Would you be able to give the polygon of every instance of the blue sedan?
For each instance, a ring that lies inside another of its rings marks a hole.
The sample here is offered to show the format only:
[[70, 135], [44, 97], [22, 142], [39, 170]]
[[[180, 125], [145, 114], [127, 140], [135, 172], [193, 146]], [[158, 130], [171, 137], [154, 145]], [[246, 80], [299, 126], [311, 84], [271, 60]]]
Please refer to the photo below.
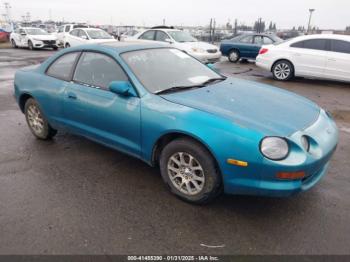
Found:
[[15, 95], [20, 108], [25, 115], [29, 128], [35, 137], [44, 140], [53, 138], [58, 130], [65, 130], [82, 136], [140, 159], [152, 166], [159, 166], [162, 178], [173, 193], [182, 199], [194, 203], [204, 203], [213, 199], [220, 193], [274, 196], [288, 196], [309, 189], [324, 176], [338, 141], [338, 131], [331, 115], [309, 100], [286, 91], [270, 86], [223, 76], [180, 50], [153, 43], [105, 43], [105, 44], [82, 46], [62, 50], [35, 68], [27, 68], [17, 71], [15, 77]]
[[283, 40], [276, 36], [271, 34], [243, 34], [228, 40], [224, 40], [221, 42], [220, 49], [222, 55], [228, 57], [229, 61], [233, 63], [237, 62], [241, 59], [255, 59], [259, 53], [260, 49], [261, 49], [262, 45], [267, 45], [282, 42]]

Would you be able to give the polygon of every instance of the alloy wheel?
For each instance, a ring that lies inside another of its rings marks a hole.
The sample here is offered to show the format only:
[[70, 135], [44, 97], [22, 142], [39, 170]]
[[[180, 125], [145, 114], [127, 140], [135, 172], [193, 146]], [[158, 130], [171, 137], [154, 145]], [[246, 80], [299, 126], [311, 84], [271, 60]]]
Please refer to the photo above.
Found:
[[167, 167], [168, 175], [172, 183], [176, 189], [183, 193], [187, 195], [195, 195], [199, 193], [203, 190], [205, 182], [205, 178], [204, 171], [198, 160], [189, 153], [181, 152], [177, 152], [170, 157], [168, 161]]
[[290, 76], [291, 72], [291, 69], [289, 65], [285, 63], [280, 63], [276, 65], [274, 69], [274, 75], [275, 75], [277, 79], [281, 80], [285, 80], [286, 79]]
[[27, 112], [27, 116], [28, 122], [30, 127], [36, 135], [40, 136], [42, 133], [44, 129], [44, 120], [39, 109], [36, 105], [33, 104], [29, 106]]

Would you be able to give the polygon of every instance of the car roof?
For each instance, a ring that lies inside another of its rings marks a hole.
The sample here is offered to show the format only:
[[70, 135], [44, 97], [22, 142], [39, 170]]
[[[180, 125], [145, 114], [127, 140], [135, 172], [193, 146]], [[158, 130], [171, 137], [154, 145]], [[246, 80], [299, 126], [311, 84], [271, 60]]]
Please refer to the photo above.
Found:
[[299, 41], [313, 39], [332, 39], [341, 40], [350, 41], [350, 35], [331, 34], [330, 34], [316, 34], [312, 35], [306, 35], [297, 37], [292, 40]]

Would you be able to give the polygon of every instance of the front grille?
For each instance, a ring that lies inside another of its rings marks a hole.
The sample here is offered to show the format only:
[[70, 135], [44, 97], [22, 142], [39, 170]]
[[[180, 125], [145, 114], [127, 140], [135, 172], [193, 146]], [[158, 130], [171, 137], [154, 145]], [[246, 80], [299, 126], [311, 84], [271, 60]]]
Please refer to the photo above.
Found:
[[210, 53], [215, 53], [219, 50], [215, 49], [208, 49], [207, 52]]
[[52, 45], [56, 44], [56, 41], [54, 40], [44, 40], [43, 43], [47, 45]]

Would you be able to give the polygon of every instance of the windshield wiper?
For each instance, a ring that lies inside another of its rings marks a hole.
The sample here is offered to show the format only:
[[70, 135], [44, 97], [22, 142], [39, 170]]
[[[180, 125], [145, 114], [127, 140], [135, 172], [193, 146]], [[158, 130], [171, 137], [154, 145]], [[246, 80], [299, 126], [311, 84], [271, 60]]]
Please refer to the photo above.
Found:
[[194, 85], [182, 86], [176, 86], [166, 89], [155, 92], [155, 94], [163, 94], [173, 92], [180, 91], [188, 89], [197, 88], [201, 88], [205, 86], [202, 84], [198, 85]]
[[204, 86], [213, 82], [218, 81], [222, 81], [226, 80], [226, 77], [218, 77], [216, 78], [211, 78], [202, 83], [201, 85], [205, 85]]

